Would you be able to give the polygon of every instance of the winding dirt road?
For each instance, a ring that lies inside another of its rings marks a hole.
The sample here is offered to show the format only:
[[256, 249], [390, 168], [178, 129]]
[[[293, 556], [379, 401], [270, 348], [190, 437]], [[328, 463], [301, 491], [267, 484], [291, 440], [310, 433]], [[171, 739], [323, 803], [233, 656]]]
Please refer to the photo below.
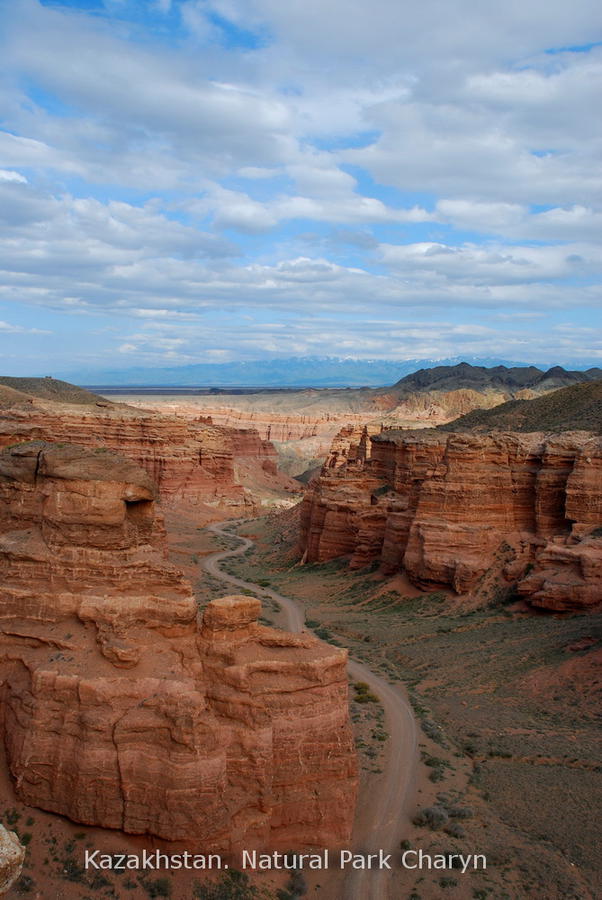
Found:
[[[371, 781], [360, 794], [351, 850], [356, 853], [366, 854], [382, 852], [393, 854], [390, 861], [391, 869], [348, 869], [339, 897], [325, 896], [323, 900], [395, 900], [402, 895], [394, 893], [393, 878], [399, 871], [398, 853], [401, 834], [407, 821], [415, 777], [418, 741], [415, 720], [410, 706], [400, 690], [381, 678], [360, 662], [350, 659], [347, 667], [352, 679], [366, 682], [381, 701], [384, 710], [386, 726], [389, 736], [383, 770], [376, 783]], [[227, 531], [216, 522], [207, 529], [215, 534], [240, 541], [239, 546], [207, 555], [202, 562], [203, 568], [213, 577], [233, 586], [252, 590], [259, 595], [276, 601], [282, 609], [287, 629], [293, 633], [305, 630], [303, 610], [297, 602], [273, 591], [224, 572], [220, 568], [219, 563], [228, 558], [244, 554], [246, 550], [254, 546], [252, 541]]]

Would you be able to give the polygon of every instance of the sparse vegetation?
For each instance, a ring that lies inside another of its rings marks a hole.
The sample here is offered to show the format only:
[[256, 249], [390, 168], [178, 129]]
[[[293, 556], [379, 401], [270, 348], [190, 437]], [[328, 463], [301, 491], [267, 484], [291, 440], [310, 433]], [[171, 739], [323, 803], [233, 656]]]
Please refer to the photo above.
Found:
[[355, 692], [355, 702], [360, 703], [377, 703], [379, 702], [378, 698], [370, 689], [368, 684], [364, 682], [357, 682], [353, 684]]
[[172, 895], [172, 887], [169, 878], [165, 877], [161, 877], [153, 880], [139, 879], [140, 883], [144, 888], [150, 898], [170, 898]]
[[432, 806], [423, 809], [414, 817], [413, 822], [417, 827], [428, 827], [433, 830], [438, 830], [448, 823], [449, 819], [448, 812], [441, 806]]
[[305, 877], [301, 871], [293, 871], [290, 876], [284, 889], [277, 890], [276, 894], [277, 900], [297, 900], [307, 895], [308, 889]]
[[[407, 686], [414, 711], [422, 729], [422, 748], [434, 780], [444, 779], [447, 793], [434, 800], [427, 784], [415, 827], [432, 830], [432, 840], [463, 841], [473, 829], [465, 822], [476, 816], [488, 860], [495, 846], [508, 846], [508, 860], [487, 874], [501, 899], [507, 892], [504, 886], [507, 871], [513, 871], [513, 889], [532, 897], [554, 878], [553, 900], [577, 897], [566, 869], [565, 855], [591, 868], [596, 858], [589, 825], [576, 813], [585, 807], [581, 791], [592, 782], [597, 763], [583, 760], [596, 760], [592, 711], [570, 679], [556, 685], [550, 696], [525, 690], [530, 678], [573, 658], [567, 647], [590, 635], [595, 624], [591, 616], [542, 617], [507, 610], [508, 595], [498, 597], [486, 583], [487, 596], [480, 607], [466, 608], [440, 590], [409, 597], [397, 582], [389, 582], [371, 568], [350, 572], [345, 558], [318, 565], [299, 566], [286, 541], [276, 542], [270, 529], [281, 530], [276, 517], [253, 521], [253, 535], [260, 534], [256, 553], [238, 561], [237, 575], [256, 583], [268, 573], [271, 587], [306, 605], [306, 626], [333, 634], [358, 658], [391, 681], [402, 680]], [[377, 755], [384, 745], [382, 724], [374, 718], [382, 708], [379, 703], [357, 699], [372, 691], [352, 686], [352, 717], [359, 729], [357, 742], [363, 772], [378, 772]], [[568, 822], [557, 823], [551, 798], [564, 783], [571, 791], [563, 796], [563, 806], [576, 812]], [[417, 880], [415, 893], [424, 896], [441, 887], [434, 872]], [[538, 791], [537, 830], [533, 825], [532, 771], [542, 786]], [[436, 806], [443, 810], [445, 820], [421, 818], [420, 812]], [[493, 896], [488, 884], [475, 883], [475, 898]], [[566, 738], [578, 728], [580, 736], [579, 754]], [[514, 549], [499, 548], [500, 555], [510, 559]], [[506, 824], [520, 821], [520, 829]], [[588, 648], [578, 651], [587, 658]]]
[[35, 889], [35, 882], [33, 878], [27, 874], [22, 874], [15, 884], [14, 889], [17, 894], [23, 895], [32, 893]]
[[216, 882], [202, 884], [196, 883], [193, 889], [193, 900], [273, 900], [273, 894], [266, 890], [253, 885], [248, 875], [237, 870], [231, 869]]
[[445, 828], [445, 832], [452, 837], [459, 839], [463, 839], [466, 835], [466, 831], [459, 823], [455, 822], [450, 822]]
[[469, 807], [448, 806], [447, 811], [450, 817], [458, 819], [468, 819], [473, 817], [474, 811]]

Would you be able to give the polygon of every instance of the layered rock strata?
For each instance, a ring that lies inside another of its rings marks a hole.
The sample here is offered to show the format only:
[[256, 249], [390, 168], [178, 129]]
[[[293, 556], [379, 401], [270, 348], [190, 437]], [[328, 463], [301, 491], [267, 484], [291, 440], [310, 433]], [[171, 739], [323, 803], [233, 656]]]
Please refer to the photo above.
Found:
[[442, 585], [462, 595], [479, 589], [487, 572], [497, 563], [502, 584], [513, 585], [534, 604], [555, 609], [588, 607], [602, 601], [602, 477], [602, 439], [580, 431], [558, 435], [501, 433], [485, 436], [462, 433], [445, 434], [428, 430], [411, 432], [385, 431], [370, 438], [370, 453], [363, 450], [360, 442], [342, 466], [325, 467], [306, 495], [302, 510], [301, 551], [307, 561], [322, 561], [349, 554], [351, 567], [360, 568], [377, 560], [385, 574], [403, 569], [416, 585], [427, 588]]
[[23, 802], [70, 817], [75, 821], [173, 840], [215, 851], [336, 844], [349, 838], [353, 815], [356, 769], [347, 705], [346, 653], [306, 634], [292, 635], [259, 625], [260, 601], [246, 597], [229, 597], [209, 603], [199, 623], [191, 587], [165, 557], [163, 528], [155, 506], [155, 488], [146, 472], [126, 458], [76, 447], [34, 442], [0, 452], [0, 682], [3, 736], [16, 793]]
[[70, 442], [93, 448], [103, 447], [126, 455], [143, 467], [158, 486], [162, 503], [168, 506], [184, 504], [194, 506], [201, 504], [251, 511], [255, 502], [252, 492], [247, 492], [237, 477], [236, 464], [241, 465], [245, 471], [251, 467], [271, 476], [276, 488], [287, 490], [290, 486], [286, 478], [279, 477], [276, 462], [276, 451], [271, 443], [260, 438], [257, 431], [225, 428], [200, 420], [194, 420], [109, 404], [80, 406], [34, 399], [30, 402], [13, 405], [0, 415], [0, 448], [25, 441], [42, 440], [59, 443]]
[[500, 384], [494, 389], [477, 390], [467, 387], [448, 390], [405, 390], [401, 381], [400, 385], [382, 389], [310, 390], [296, 392], [188, 397], [150, 396], [139, 397], [127, 395], [125, 399], [131, 407], [145, 408], [184, 417], [191, 421], [208, 420], [213, 424], [231, 429], [245, 429], [257, 431], [261, 439], [275, 443], [281, 469], [298, 475], [307, 467], [314, 467], [335, 452], [335, 444], [339, 442], [338, 465], [345, 457], [348, 450], [352, 453], [359, 437], [366, 428], [371, 436], [385, 428], [434, 426], [451, 421], [475, 409], [494, 407], [513, 397], [531, 397], [534, 391], [504, 389]]

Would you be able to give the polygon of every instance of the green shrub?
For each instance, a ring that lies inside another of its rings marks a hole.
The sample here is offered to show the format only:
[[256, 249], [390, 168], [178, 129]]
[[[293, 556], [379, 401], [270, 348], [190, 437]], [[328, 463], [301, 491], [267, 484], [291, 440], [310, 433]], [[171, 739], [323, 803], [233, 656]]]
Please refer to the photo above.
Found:
[[18, 880], [15, 884], [15, 891], [19, 894], [28, 894], [34, 891], [35, 886], [35, 882], [31, 876], [23, 874]]
[[465, 819], [472, 818], [474, 814], [473, 808], [469, 807], [465, 807], [451, 806], [446, 809], [450, 817], [461, 819]]
[[466, 837], [466, 832], [464, 828], [457, 822], [452, 822], [447, 826], [445, 828], [445, 832], [452, 837], [459, 839]]
[[233, 869], [226, 872], [220, 881], [206, 884], [196, 884], [193, 889], [193, 899], [198, 900], [257, 900], [268, 896], [265, 891], [261, 891], [250, 882], [249, 876], [245, 873]]
[[145, 880], [141, 882], [149, 897], [154, 898], [162, 897], [167, 898], [171, 897], [171, 885], [170, 880], [166, 877], [163, 877], [150, 881]]
[[448, 823], [449, 819], [448, 813], [442, 806], [434, 806], [424, 808], [417, 813], [413, 820], [414, 824], [419, 827], [428, 827], [434, 830], [438, 830]]

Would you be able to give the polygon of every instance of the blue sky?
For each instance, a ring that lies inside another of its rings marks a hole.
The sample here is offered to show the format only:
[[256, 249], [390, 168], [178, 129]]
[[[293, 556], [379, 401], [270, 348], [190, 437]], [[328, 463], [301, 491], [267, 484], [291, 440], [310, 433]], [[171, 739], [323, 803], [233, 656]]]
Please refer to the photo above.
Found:
[[173, 0], [0, 1], [0, 345], [6, 374], [48, 374], [59, 371], [312, 355], [407, 359], [464, 355], [567, 364], [602, 358], [601, 191], [602, 17], [594, 0], [512, 0], [496, 6], [473, 0], [403, 4], [395, 0]]

